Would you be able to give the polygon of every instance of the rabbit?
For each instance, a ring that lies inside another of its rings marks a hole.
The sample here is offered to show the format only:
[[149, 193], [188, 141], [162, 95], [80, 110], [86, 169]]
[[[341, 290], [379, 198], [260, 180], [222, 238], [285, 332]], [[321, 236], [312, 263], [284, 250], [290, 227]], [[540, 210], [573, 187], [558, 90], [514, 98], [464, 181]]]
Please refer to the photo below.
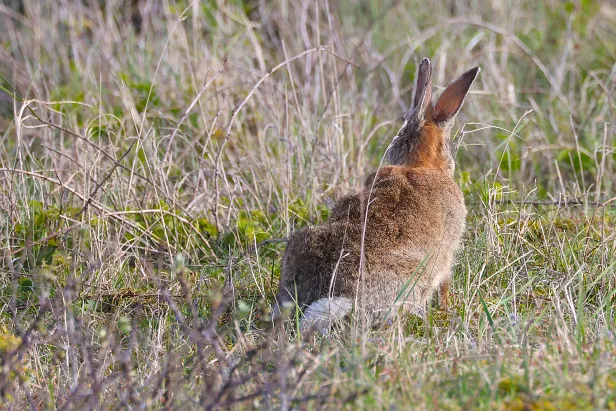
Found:
[[354, 308], [372, 326], [376, 326], [400, 311], [421, 314], [429, 298], [439, 287], [441, 296], [447, 293], [454, 257], [463, 236], [467, 211], [462, 193], [453, 178], [455, 149], [450, 144], [450, 134], [455, 118], [480, 70], [478, 66], [466, 72], [447, 87], [433, 106], [432, 99], [431, 62], [425, 57], [418, 67], [411, 105], [403, 117], [404, 123], [386, 151], [388, 163], [365, 178], [363, 191], [342, 198], [336, 202], [327, 223], [298, 230], [290, 238], [282, 258], [281, 275], [274, 316], [279, 318], [283, 304], [303, 310], [301, 329], [305, 330], [312, 326], [325, 334], [333, 321], [344, 319]]

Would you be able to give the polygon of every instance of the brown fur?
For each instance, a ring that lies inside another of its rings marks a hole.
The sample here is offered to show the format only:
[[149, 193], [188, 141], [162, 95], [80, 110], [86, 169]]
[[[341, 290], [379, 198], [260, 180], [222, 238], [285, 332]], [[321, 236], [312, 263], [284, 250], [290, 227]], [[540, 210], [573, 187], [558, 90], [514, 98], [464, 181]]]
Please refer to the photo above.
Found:
[[447, 294], [454, 255], [459, 246], [465, 227], [466, 210], [462, 193], [452, 178], [454, 166], [448, 143], [451, 125], [478, 70], [469, 77], [468, 72], [450, 86], [442, 95], [455, 100], [436, 103], [442, 109], [437, 113], [431, 105], [431, 66], [426, 58], [419, 69], [417, 78], [424, 83], [416, 86], [412, 106], [405, 118], [406, 122], [390, 146], [389, 158], [393, 164], [381, 168], [366, 178], [362, 192], [344, 197], [337, 202], [327, 223], [298, 230], [291, 238], [283, 256], [278, 303], [293, 301], [302, 309], [319, 299], [329, 297], [346, 297], [360, 303], [355, 307], [365, 313], [371, 324], [378, 324], [388, 312], [395, 314], [399, 305], [406, 311], [419, 312], [435, 290], [440, 289], [442, 298]]

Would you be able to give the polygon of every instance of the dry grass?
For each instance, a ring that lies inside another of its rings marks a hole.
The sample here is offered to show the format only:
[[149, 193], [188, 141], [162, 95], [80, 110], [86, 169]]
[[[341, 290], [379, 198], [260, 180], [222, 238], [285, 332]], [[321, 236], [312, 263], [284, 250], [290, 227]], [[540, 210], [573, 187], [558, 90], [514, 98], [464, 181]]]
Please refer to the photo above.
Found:
[[[0, 408], [283, 408], [328, 408], [511, 409], [616, 408], [616, 330], [614, 307], [616, 300], [616, 136], [614, 129], [616, 78], [616, 9], [609, 2], [573, 1], [438, 0], [427, 2], [376, 1], [205, 1], [201, 2], [64, 0], [57, 2], [24, 1], [21, 10], [0, 4], [0, 164], [0, 233], [3, 257], [0, 270]], [[271, 335], [266, 318], [276, 289], [283, 238], [298, 227], [326, 219], [333, 200], [360, 187], [364, 176], [377, 166], [407, 104], [416, 64], [425, 56], [432, 58], [437, 87], [476, 64], [483, 69], [455, 125], [462, 138], [456, 177], [465, 194], [470, 213], [464, 247], [456, 265], [450, 310], [431, 306], [426, 319], [403, 318], [384, 331], [358, 336], [347, 332], [328, 338]]]

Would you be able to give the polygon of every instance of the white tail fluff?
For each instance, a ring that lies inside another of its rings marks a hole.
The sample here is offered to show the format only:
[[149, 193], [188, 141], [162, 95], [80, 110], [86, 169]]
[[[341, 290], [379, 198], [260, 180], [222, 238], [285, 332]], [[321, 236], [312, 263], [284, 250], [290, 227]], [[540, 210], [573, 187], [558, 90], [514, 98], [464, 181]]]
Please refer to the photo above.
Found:
[[323, 334], [327, 334], [330, 326], [334, 323], [343, 319], [352, 309], [352, 300], [345, 297], [335, 297], [331, 298], [323, 298], [314, 302], [304, 311], [300, 326], [301, 331], [305, 332], [312, 326]]

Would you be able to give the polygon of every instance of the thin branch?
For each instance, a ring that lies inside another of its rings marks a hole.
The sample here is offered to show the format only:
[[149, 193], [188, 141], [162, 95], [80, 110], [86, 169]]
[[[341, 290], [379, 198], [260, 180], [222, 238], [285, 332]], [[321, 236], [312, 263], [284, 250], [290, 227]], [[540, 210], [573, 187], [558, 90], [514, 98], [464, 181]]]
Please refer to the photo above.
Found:
[[74, 218], [79, 217], [88, 207], [90, 205], [99, 189], [106, 183], [113, 174], [116, 169], [120, 164], [120, 163], [128, 154], [136, 144], [137, 140], [135, 140], [121, 157], [119, 160], [115, 161], [113, 167], [100, 183], [97, 183], [95, 188], [90, 195], [88, 199], [80, 211], [76, 214]]

